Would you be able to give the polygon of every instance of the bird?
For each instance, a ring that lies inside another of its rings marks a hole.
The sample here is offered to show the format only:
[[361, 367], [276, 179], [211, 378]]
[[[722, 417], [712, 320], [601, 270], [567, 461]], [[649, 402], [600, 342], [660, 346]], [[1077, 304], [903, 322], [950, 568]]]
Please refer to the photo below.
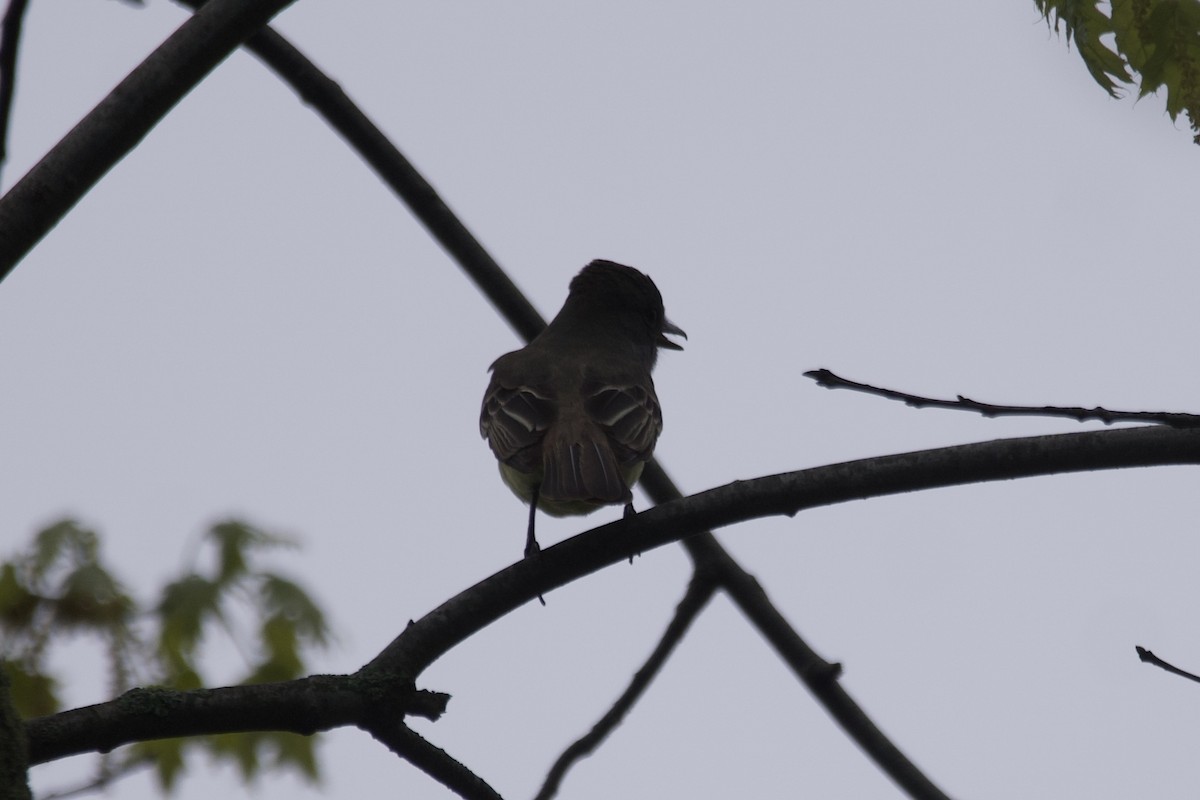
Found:
[[526, 346], [499, 357], [490, 367], [491, 376], [481, 407], [480, 431], [496, 457], [503, 482], [530, 508], [524, 554], [527, 558], [541, 551], [535, 536], [535, 516], [538, 509], [553, 516], [584, 515], [606, 505], [623, 504], [625, 517], [634, 514], [631, 490], [653, 452], [664, 421], [651, 375], [660, 349], [683, 350], [665, 335], [688, 336], [666, 318], [661, 293], [649, 276], [635, 268], [606, 260], [593, 260], [571, 280], [566, 302], [550, 324]]

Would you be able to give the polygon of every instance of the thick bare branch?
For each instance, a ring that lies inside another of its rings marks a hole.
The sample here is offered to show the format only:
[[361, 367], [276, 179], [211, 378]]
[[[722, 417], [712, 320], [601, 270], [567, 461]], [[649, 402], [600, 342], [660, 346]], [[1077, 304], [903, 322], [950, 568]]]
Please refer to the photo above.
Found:
[[0, 797], [4, 800], [28, 800], [31, 796], [27, 779], [29, 762], [26, 735], [19, 715], [12, 701], [11, 692], [11, 684], [6, 671], [0, 666]]
[[452, 598], [411, 625], [362, 670], [365, 675], [390, 674], [414, 678], [446, 652], [487, 625], [537, 596], [633, 555], [719, 527], [768, 516], [793, 515], [804, 509], [901, 493], [998, 480], [1107, 469], [1188, 464], [1200, 464], [1200, 431], [1142, 427], [1127, 429], [1005, 439], [859, 460], [736, 482], [660, 506], [577, 535], [514, 564]]
[[0, 281], [8, 275], [14, 267], [120, 159], [127, 155], [166, 114], [189, 91], [244, 40], [293, 0], [212, 0], [170, 36], [85, 117], [0, 200]]
[[[346, 724], [368, 724], [383, 710], [396, 716], [418, 712], [421, 694], [412, 692], [413, 679], [450, 649], [522, 604], [547, 591], [641, 552], [722, 526], [775, 514], [793, 515], [803, 509], [905, 492], [978, 482], [1091, 470], [1200, 463], [1200, 431], [1144, 427], [993, 441], [855, 461], [733, 483], [590, 530], [510, 566], [452, 598], [410, 626], [355, 676], [317, 676], [287, 683], [187, 692], [140, 691], [106, 704], [30, 721], [26, 726], [32, 763], [150, 738], [245, 730], [289, 730], [303, 733]], [[806, 683], [836, 687], [837, 668], [799, 649], [790, 626], [783, 620], [759, 625]], [[836, 716], [851, 720], [858, 711], [843, 693], [817, 693]], [[768, 620], [760, 606], [735, 600], [747, 614]], [[742, 595], [762, 592], [748, 575]], [[856, 723], [845, 726], [863, 742]]]
[[128, 743], [163, 738], [245, 731], [288, 731], [305, 735], [363, 721], [380, 705], [380, 693], [393, 703], [390, 711], [398, 717], [410, 714], [436, 719], [444, 710], [449, 696], [439, 693], [398, 691], [393, 683], [386, 687], [367, 686], [349, 676], [315, 676], [287, 682], [187, 691], [164, 689], [134, 689], [111, 701], [30, 720], [25, 725], [31, 765], [85, 752], [106, 752]]
[[[410, 626], [362, 671], [368, 675], [396, 675], [410, 680], [459, 643], [532, 598], [636, 553], [740, 521], [781, 514], [791, 516], [803, 509], [905, 492], [988, 481], [1103, 469], [1200, 463], [1200, 431], [1153, 427], [1010, 439], [860, 460], [738, 482], [657, 507], [566, 540], [508, 568], [451, 599]], [[818, 658], [771, 605], [749, 574], [734, 580], [735, 570], [729, 565], [727, 586], [740, 608], [752, 618], [793, 669], [831, 713], [888, 774], [915, 797], [944, 797], [865, 716], [836, 682], [838, 669]]]

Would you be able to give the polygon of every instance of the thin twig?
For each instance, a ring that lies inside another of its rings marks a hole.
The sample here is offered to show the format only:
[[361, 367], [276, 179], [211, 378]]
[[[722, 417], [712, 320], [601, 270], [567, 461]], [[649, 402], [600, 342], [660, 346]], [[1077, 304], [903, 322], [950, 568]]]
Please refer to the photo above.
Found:
[[376, 722], [361, 726], [393, 752], [405, 759], [462, 797], [471, 800], [502, 800], [501, 795], [463, 764], [404, 725], [400, 717], [384, 712]]
[[621, 722], [649, 687], [692, 624], [715, 593], [716, 584], [711, 575], [704, 571], [697, 571], [693, 575], [685, 594], [679, 603], [672, 619], [657, 645], [642, 667], [635, 673], [629, 685], [608, 711], [597, 722], [590, 731], [566, 748], [551, 767], [535, 800], [548, 800], [556, 795], [566, 772], [578, 761], [592, 754]]
[[10, 117], [15, 85], [17, 56], [25, 12], [28, 4], [28, 0], [11, 0], [0, 24], [0, 169], [6, 163], [8, 154], [7, 146]]
[[1194, 681], [1200, 682], [1200, 676], [1185, 671], [1165, 661], [1158, 657], [1151, 651], [1140, 646], [1135, 646], [1138, 656], [1141, 661], [1146, 662], [1159, 667], [1167, 671], [1181, 676]]
[[813, 379], [818, 385], [832, 389], [847, 389], [903, 402], [915, 408], [928, 407], [969, 411], [988, 417], [1011, 416], [1041, 416], [1073, 419], [1080, 422], [1098, 421], [1108, 424], [1130, 422], [1160, 424], [1178, 428], [1200, 427], [1200, 415], [1178, 412], [1114, 411], [1098, 407], [1093, 408], [1045, 406], [1039, 407], [1026, 406], [998, 405], [976, 401], [961, 395], [952, 400], [930, 398], [848, 380], [823, 368], [806, 372], [804, 376]]

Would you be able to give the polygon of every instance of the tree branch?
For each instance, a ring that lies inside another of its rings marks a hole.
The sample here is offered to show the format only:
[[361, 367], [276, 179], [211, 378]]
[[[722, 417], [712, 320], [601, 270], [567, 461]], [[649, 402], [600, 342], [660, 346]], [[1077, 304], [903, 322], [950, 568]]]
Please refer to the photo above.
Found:
[[[479, 282], [485, 293], [506, 315], [526, 340], [540, 330], [542, 320], [497, 266], [457, 220], [428, 184], [413, 170], [408, 179], [416, 179], [408, 189], [396, 188], [403, 185], [403, 181], [389, 180], [389, 184], [411, 204], [416, 214], [446, 248], [460, 263], [467, 272]], [[721, 568], [731, 570], [723, 584], [732, 592], [742, 593], [739, 604], [773, 642], [777, 648], [784, 647], [783, 639], [791, 640], [791, 648], [797, 643], [804, 644], [795, 632], [769, 603], [764, 594], [757, 598], [752, 597], [747, 586], [757, 586], [753, 579], [738, 567], [711, 537], [701, 536], [689, 541], [689, 551], [694, 559], [720, 562], [722, 553], [729, 566]], [[815, 669], [803, 666], [803, 660], [783, 654], [795, 672], [803, 678], [807, 670], [810, 674], [832, 676], [834, 669], [828, 665], [823, 668], [818, 664]], [[406, 673], [410, 667], [417, 667], [417, 673], [422, 668], [420, 664], [429, 653], [413, 659], [411, 652], [393, 666], [400, 666]], [[386, 146], [380, 148], [379, 160], [388, 161], [398, 158], [411, 171], [411, 166], [404, 160], [396, 150], [385, 142]], [[380, 669], [387, 671], [388, 659], [382, 659], [383, 654], [364, 670], [368, 674]], [[653, 484], [656, 476], [669, 485], [665, 475], [655, 464], [647, 472]], [[410, 644], [420, 653], [427, 643], [421, 639], [427, 634], [421, 630]], [[771, 633], [773, 625], [782, 625], [788, 634], [784, 637]], [[460, 598], [453, 598], [432, 614], [427, 619], [446, 609]], [[507, 608], [482, 624], [488, 624], [511, 608]], [[639, 543], [630, 551], [647, 549], [644, 544]], [[307, 101], [314, 102], [312, 96], [301, 92]], [[374, 164], [375, 159], [364, 152], [369, 161]], [[340, 94], [340, 89], [330, 82], [330, 86]], [[498, 578], [515, 568], [511, 568], [493, 578]], [[476, 603], [469, 603], [462, 608], [470, 609]], [[342, 131], [343, 124], [335, 123], [335, 127]], [[470, 243], [464, 244], [467, 240], [458, 238], [465, 234]], [[527, 599], [517, 599], [514, 607]], [[410, 628], [401, 638], [413, 632]], [[613, 536], [612, 532], [607, 532], [605, 536]], [[470, 613], [477, 615], [477, 608]], [[574, 579], [569, 577], [561, 582]], [[0, 224], [4, 220], [0, 214]], [[446, 649], [453, 647], [454, 641]], [[442, 653], [437, 653], [433, 658], [437, 657]], [[1083, 470], [1089, 467], [1078, 467]]]
[[406, 726], [398, 717], [386, 710], [375, 722], [362, 726], [388, 748], [461, 796], [470, 800], [500, 800], [501, 796], [490, 786], [465, 766]]
[[[525, 341], [531, 340], [545, 325], [544, 320], [426, 180], [343, 91], [285, 39], [268, 27], [247, 41], [246, 46], [274, 70], [352, 146], [406, 204]], [[758, 586], [709, 533], [685, 541], [684, 545], [698, 568], [716, 570], [724, 575], [718, 580], [770, 641], [766, 626], [775, 631], [774, 640], [779, 640], [788, 623], [760, 591], [755, 595], [745, 587]], [[640, 483], [653, 501], [660, 504], [682, 496], [657, 461], [649, 462]], [[781, 651], [781, 655], [801, 680], [816, 667]], [[793, 652], [808, 649], [793, 629], [787, 637]], [[916, 771], [907, 761], [900, 771]], [[183, 0], [186, 4], [196, 8], [195, 0]], [[896, 769], [884, 767], [891, 775]]]
[[19, 715], [12, 702], [10, 681], [6, 670], [0, 665], [0, 800], [28, 800], [31, 796], [27, 776], [29, 763], [27, 741], [27, 737]]
[[1179, 428], [1200, 427], [1200, 415], [1177, 412], [1112, 411], [1099, 407], [1093, 408], [1044, 406], [1040, 407], [999, 405], [979, 402], [960, 395], [954, 400], [934, 399], [848, 380], [824, 368], [805, 372], [804, 376], [813, 379], [820, 386], [832, 389], [847, 389], [903, 402], [915, 408], [930, 407], [977, 412], [986, 417], [1013, 416], [1043, 416], [1069, 418], [1080, 422], [1089, 421], [1099, 421], [1108, 424], [1120, 422], [1157, 423]]
[[[735, 483], [701, 493], [580, 534], [512, 566], [450, 600], [407, 628], [363, 672], [386, 671], [413, 677], [462, 640], [537, 595], [634, 554], [692, 535], [704, 540], [709, 529], [770, 515], [793, 515], [806, 508], [911, 491], [987, 481], [1114, 468], [1200, 463], [1200, 431], [1149, 427], [1010, 439], [860, 460]], [[876, 727], [835, 680], [840, 669], [819, 659], [771, 604], [755, 580], [730, 561], [721, 569], [730, 594], [847, 733], [912, 797], [927, 798], [946, 797]]]
[[[820, 658], [770, 600], [756, 579], [736, 562], [709, 531], [682, 542], [698, 569], [716, 575], [719, 583], [743, 613], [775, 649], [784, 662], [843, 729], [879, 767], [912, 797], [921, 800], [947, 800], [947, 796], [906, 756], [880, 730], [842, 688], [837, 681], [841, 668]], [[663, 503], [680, 496], [678, 490], [656, 462], [650, 462], [642, 477], [642, 485], [656, 502]]]
[[171, 35], [35, 165], [7, 194], [0, 198], [0, 281], [9, 274], [13, 268], [120, 159], [130, 152], [172, 107], [246, 38], [293, 0], [212, 0]]
[[588, 733], [568, 746], [551, 767], [535, 800], [548, 800], [556, 795], [566, 772], [578, 761], [592, 754], [624, 719], [628, 713], [649, 687], [692, 624], [711, 599], [717, 587], [714, 576], [705, 571], [698, 571], [693, 574], [687, 590], [666, 630], [648, 659], [636, 673], [624, 692]]
[[387, 699], [390, 712], [399, 716], [410, 714], [436, 719], [443, 713], [449, 698], [446, 694], [396, 690], [394, 681], [385, 686], [365, 684], [349, 676], [313, 676], [292, 681], [187, 691], [158, 688], [132, 690], [111, 701], [29, 720], [25, 725], [31, 765], [85, 752], [105, 752], [132, 742], [175, 737], [262, 730], [288, 731], [308, 736], [318, 731], [359, 723], [380, 706], [380, 695]]
[[[1200, 463], [1200, 431], [1145, 427], [1002, 440], [858, 460], [729, 484], [587, 531], [508, 567], [454, 597], [411, 625], [354, 676], [315, 676], [291, 682], [198, 691], [136, 690], [108, 703], [29, 721], [26, 726], [31, 764], [150, 738], [265, 729], [309, 733], [343, 724], [369, 724], [380, 714], [418, 713], [446, 696], [412, 693], [413, 679], [446, 652], [514, 609], [546, 592], [636, 554], [737, 522], [855, 500], [970, 483], [1093, 470]], [[791, 628], [781, 619], [778, 627], [766, 625], [764, 633], [808, 683], [836, 687], [837, 668], [796, 649]], [[838, 719], [851, 719], [859, 711], [839, 689], [818, 694]], [[748, 615], [762, 617], [762, 607], [737, 601]], [[748, 575], [741, 593], [762, 592]]]
[[15, 89], [17, 56], [24, 16], [29, 0], [11, 0], [0, 24], [0, 169], [7, 160], [7, 144], [12, 103]]
[[409, 626], [360, 672], [365, 675], [388, 674], [414, 678], [454, 646], [531, 599], [633, 555], [719, 527], [770, 516], [792, 516], [804, 509], [913, 491], [1025, 477], [1120, 468], [1190, 464], [1200, 464], [1200, 431], [1144, 427], [1127, 429], [1005, 439], [864, 459], [741, 481], [690, 496], [593, 529], [542, 550], [537, 557], [523, 559], [457, 595]]
[[1147, 663], [1157, 666], [1166, 671], [1194, 681], [1200, 682], [1200, 676], [1191, 673], [1181, 669], [1158, 657], [1151, 651], [1140, 646], [1135, 646], [1136, 651], [1140, 660]]
[[[433, 187], [374, 123], [346, 94], [338, 84], [327, 76], [301, 52], [271, 28], [265, 28], [246, 42], [245, 47], [264, 62], [334, 129], [338, 132], [407, 206], [434, 238], [469, 276], [521, 337], [528, 341], [545, 327], [545, 321], [497, 263], [453, 212]], [[197, 0], [178, 0], [194, 10], [203, 4]]]

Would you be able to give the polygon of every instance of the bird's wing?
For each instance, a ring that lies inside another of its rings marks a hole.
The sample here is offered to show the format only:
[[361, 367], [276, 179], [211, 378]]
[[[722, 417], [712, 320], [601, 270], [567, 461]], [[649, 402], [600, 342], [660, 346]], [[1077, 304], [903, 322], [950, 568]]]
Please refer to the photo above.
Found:
[[553, 399], [527, 386], [507, 387], [493, 377], [483, 399], [480, 422], [480, 431], [499, 460], [528, 473], [541, 468], [541, 455], [538, 448], [546, 430], [555, 418], [555, 405]]
[[584, 408], [591, 419], [605, 431], [611, 442], [618, 462], [622, 465], [649, 459], [662, 428], [662, 413], [652, 385], [641, 382], [616, 384], [588, 381], [583, 386]]

